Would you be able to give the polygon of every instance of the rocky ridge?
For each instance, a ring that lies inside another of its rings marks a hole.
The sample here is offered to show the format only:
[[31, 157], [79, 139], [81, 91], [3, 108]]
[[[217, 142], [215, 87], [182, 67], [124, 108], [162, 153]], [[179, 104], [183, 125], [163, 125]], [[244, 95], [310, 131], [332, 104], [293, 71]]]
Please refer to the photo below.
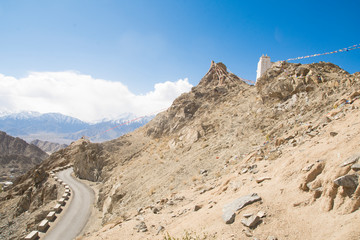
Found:
[[49, 154], [53, 153], [59, 150], [67, 147], [69, 145], [63, 144], [55, 143], [47, 141], [42, 141], [37, 139], [32, 141], [31, 140], [31, 145], [32, 144], [38, 147], [44, 151], [45, 152]]
[[39, 148], [33, 145], [29, 144], [23, 140], [19, 138], [15, 138], [6, 134], [5, 132], [0, 132], [0, 163], [1, 167], [0, 172], [0, 181], [14, 181], [15, 178], [23, 174], [30, 169], [41, 163], [44, 159], [48, 157], [46, 153]]
[[[283, 62], [275, 63], [254, 86], [248, 85], [238, 77], [228, 72], [224, 64], [212, 62], [209, 70], [195, 88], [179, 97], [168, 110], [158, 115], [147, 125], [117, 139], [98, 145], [82, 139], [51, 155], [40, 167], [44, 172], [56, 167], [73, 163], [75, 172], [78, 177], [94, 182], [92, 186], [97, 194], [97, 199], [93, 217], [102, 221], [90, 223], [81, 239], [118, 239], [120, 233], [124, 239], [162, 239], [167, 235], [179, 237], [190, 234], [201, 239], [317, 239], [321, 238], [338, 239], [352, 239], [360, 234], [356, 226], [360, 221], [357, 215], [360, 199], [358, 183], [357, 150], [360, 128], [358, 124], [360, 87], [359, 73], [350, 74], [330, 63], [321, 63], [301, 65]], [[16, 193], [25, 183], [25, 178], [6, 193], [14, 204], [20, 201]], [[246, 196], [254, 196], [256, 200], [237, 207], [227, 207]], [[223, 220], [223, 213], [231, 209], [229, 221]], [[0, 208], [11, 205], [9, 201], [2, 198]]]

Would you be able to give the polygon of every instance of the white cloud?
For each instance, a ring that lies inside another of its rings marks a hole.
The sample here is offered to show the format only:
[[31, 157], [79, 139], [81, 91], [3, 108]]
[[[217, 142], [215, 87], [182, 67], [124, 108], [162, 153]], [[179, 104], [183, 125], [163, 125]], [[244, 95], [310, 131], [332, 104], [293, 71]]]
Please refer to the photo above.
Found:
[[90, 76], [71, 71], [64, 72], [32, 72], [28, 76], [19, 79], [12, 77], [0, 74], [0, 111], [12, 112], [27, 111], [37, 111], [42, 113], [51, 112], [57, 112], [75, 117], [85, 121], [96, 121], [105, 118], [114, 118], [122, 113], [129, 112], [139, 115], [144, 115], [155, 112], [170, 106], [174, 99], [182, 93], [190, 90], [192, 86], [187, 79], [180, 80], [173, 82], [155, 83], [154, 90], [143, 95], [136, 95], [129, 90], [125, 85], [120, 82], [114, 82], [101, 79], [95, 79]]

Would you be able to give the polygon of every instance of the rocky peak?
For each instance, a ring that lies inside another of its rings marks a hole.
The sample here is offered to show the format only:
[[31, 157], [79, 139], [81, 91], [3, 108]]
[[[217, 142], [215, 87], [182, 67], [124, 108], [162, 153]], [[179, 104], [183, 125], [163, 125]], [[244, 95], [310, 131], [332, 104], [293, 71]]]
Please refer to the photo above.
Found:
[[206, 88], [211, 87], [209, 88], [220, 87], [233, 87], [241, 83], [242, 82], [240, 78], [234, 74], [229, 72], [228, 71], [226, 65], [221, 62], [216, 63], [212, 60], [209, 70], [201, 80], [197, 87], [198, 88]]
[[192, 90], [188, 93], [184, 93], [176, 99], [168, 110], [160, 114], [148, 124], [147, 135], [158, 138], [164, 134], [175, 133], [181, 130], [185, 125], [189, 125], [192, 120], [206, 111], [210, 105], [215, 106], [230, 99], [238, 94], [239, 92], [250, 89], [252, 87], [246, 83], [234, 74], [227, 71], [227, 68], [222, 62], [216, 63], [213, 60], [208, 71], [197, 86], [192, 88]]

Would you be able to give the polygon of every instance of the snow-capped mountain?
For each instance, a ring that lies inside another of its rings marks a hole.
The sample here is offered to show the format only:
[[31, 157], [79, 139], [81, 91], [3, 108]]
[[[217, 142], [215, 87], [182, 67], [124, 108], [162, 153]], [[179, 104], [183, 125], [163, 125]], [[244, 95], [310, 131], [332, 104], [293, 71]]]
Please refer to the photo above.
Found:
[[139, 127], [143, 126], [153, 118], [153, 116], [145, 117], [137, 117], [133, 114], [130, 113], [122, 114], [120, 118], [114, 119], [105, 119], [100, 122], [92, 124], [80, 120], [75, 118], [58, 113], [47, 113], [43, 114], [36, 112], [19, 112], [21, 113], [3, 114], [0, 113], [0, 130], [4, 131], [13, 136], [21, 137], [22, 138], [29, 142], [36, 139], [60, 143], [64, 143], [68, 144], [84, 136], [89, 138], [95, 142], [100, 142], [113, 139], [132, 131]]

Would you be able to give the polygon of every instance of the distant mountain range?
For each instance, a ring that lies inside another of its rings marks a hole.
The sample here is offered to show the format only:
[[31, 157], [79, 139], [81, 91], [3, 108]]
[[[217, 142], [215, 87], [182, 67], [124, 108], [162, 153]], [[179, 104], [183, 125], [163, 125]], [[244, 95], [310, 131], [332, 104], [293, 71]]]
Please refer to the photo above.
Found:
[[0, 130], [5, 132], [12, 136], [19, 137], [29, 142], [38, 139], [40, 140], [64, 144], [68, 144], [84, 136], [88, 138], [93, 142], [101, 142], [117, 138], [142, 126], [151, 120], [155, 116], [142, 117], [138, 118], [132, 114], [124, 114], [115, 120], [111, 120], [105, 119], [97, 123], [88, 123], [75, 118], [58, 113], [47, 113], [43, 114], [36, 112], [21, 112], [19, 113], [11, 113], [13, 114], [0, 113]]

